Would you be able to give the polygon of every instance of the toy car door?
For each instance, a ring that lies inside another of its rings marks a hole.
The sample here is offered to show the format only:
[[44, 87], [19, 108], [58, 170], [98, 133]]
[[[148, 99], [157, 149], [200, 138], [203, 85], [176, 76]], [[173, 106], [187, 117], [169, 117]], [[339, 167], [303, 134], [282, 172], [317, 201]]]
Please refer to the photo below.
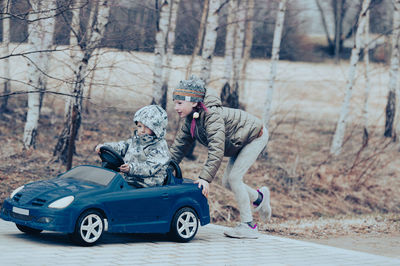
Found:
[[112, 219], [109, 223], [110, 231], [119, 232], [141, 233], [150, 232], [164, 232], [168, 231], [169, 221], [167, 220], [170, 201], [169, 200], [168, 187], [150, 187], [148, 188], [133, 188], [128, 190], [112, 193], [112, 197], [108, 197], [104, 204], [110, 212]]

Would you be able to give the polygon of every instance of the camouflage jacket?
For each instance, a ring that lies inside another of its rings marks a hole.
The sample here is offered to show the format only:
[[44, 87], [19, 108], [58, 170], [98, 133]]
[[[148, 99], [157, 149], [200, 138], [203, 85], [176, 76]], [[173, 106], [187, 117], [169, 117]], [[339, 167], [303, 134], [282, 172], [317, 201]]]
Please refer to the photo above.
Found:
[[166, 176], [166, 170], [170, 161], [171, 157], [169, 152], [167, 143], [164, 137], [166, 133], [166, 127], [168, 122], [166, 113], [161, 107], [154, 105], [143, 107], [143, 108], [136, 112], [134, 118], [134, 122], [140, 122], [153, 131], [155, 135], [149, 135], [139, 136], [134, 131], [134, 136], [127, 140], [116, 142], [111, 142], [102, 144], [112, 148], [120, 154], [124, 159], [125, 163], [128, 163], [130, 167], [130, 172], [124, 175], [128, 183], [136, 187], [140, 187], [159, 186], [163, 184]]

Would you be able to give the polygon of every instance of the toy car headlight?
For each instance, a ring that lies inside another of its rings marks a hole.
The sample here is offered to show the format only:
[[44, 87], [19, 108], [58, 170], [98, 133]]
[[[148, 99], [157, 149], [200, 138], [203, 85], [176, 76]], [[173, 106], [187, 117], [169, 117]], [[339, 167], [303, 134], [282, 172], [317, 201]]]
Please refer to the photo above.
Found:
[[11, 199], [20, 191], [25, 187], [23, 186], [21, 186], [19, 187], [12, 192], [10, 196]]
[[68, 196], [59, 199], [51, 203], [48, 207], [51, 208], [62, 209], [68, 206], [73, 202], [74, 198], [74, 196]]

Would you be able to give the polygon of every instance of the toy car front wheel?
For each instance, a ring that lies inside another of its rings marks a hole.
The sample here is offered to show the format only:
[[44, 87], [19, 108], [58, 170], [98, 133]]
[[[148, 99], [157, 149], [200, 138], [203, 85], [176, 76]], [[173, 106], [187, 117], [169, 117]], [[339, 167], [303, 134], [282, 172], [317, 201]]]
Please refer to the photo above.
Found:
[[90, 246], [95, 244], [102, 236], [104, 228], [104, 222], [103, 217], [98, 211], [94, 210], [88, 210], [81, 214], [77, 221], [74, 233], [71, 235], [73, 240], [77, 243], [84, 246]]
[[18, 224], [16, 224], [16, 227], [22, 232], [28, 234], [38, 234], [42, 232], [44, 230], [32, 228], [24, 225]]
[[170, 235], [176, 240], [180, 242], [187, 242], [193, 239], [196, 234], [198, 229], [199, 221], [197, 215], [193, 209], [189, 207], [184, 207], [176, 212], [174, 216], [172, 221]]

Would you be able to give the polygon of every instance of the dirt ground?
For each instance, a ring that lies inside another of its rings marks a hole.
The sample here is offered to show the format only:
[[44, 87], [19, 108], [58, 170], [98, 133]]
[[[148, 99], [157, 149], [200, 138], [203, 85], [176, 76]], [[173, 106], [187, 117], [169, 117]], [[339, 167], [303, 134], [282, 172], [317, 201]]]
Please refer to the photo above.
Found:
[[[249, 169], [244, 181], [254, 188], [266, 185], [270, 188], [273, 216], [271, 222], [263, 223], [255, 213], [260, 230], [264, 233], [282, 236], [382, 255], [400, 258], [400, 198], [396, 196], [400, 191], [398, 148], [391, 140], [384, 139], [377, 130], [371, 129], [368, 147], [361, 144], [362, 132], [356, 124], [350, 126], [346, 136], [343, 154], [338, 158], [334, 158], [329, 155], [329, 145], [336, 124], [325, 120], [314, 121], [303, 116], [289, 118], [277, 115], [272, 122], [267, 157], [262, 157]], [[65, 170], [64, 166], [53, 158], [53, 150], [62, 127], [62, 115], [54, 111], [55, 105], [47, 104], [42, 113], [38, 132], [36, 149], [23, 150], [22, 140], [27, 102], [25, 96], [18, 96], [10, 99], [10, 112], [6, 113], [0, 123], [0, 203], [17, 187], [27, 182], [54, 177]], [[131, 126], [131, 118], [136, 109], [129, 110], [101, 107], [93, 103], [90, 113], [84, 113], [73, 166], [81, 164], [99, 164], [100, 160], [93, 151], [96, 144], [106, 141], [114, 141], [127, 138], [130, 134]], [[212, 184], [209, 199], [212, 222], [218, 224], [232, 226], [239, 222], [239, 213], [232, 193], [221, 187], [221, 178], [226, 162], [225, 158]], [[207, 156], [206, 148], [198, 146], [195, 151], [196, 161], [185, 160], [180, 164], [185, 178], [196, 178]], [[168, 136], [169, 145], [173, 140], [178, 119], [171, 112]]]
[[304, 239], [307, 241], [331, 246], [341, 248], [364, 252], [384, 256], [396, 258], [400, 258], [400, 254], [399, 250], [400, 246], [400, 234], [396, 232], [396, 235], [373, 235], [350, 236], [336, 237], [331, 237], [324, 239]]
[[372, 213], [370, 214], [342, 216], [338, 215], [331, 218], [318, 218], [289, 220], [284, 222], [271, 223], [263, 226], [265, 233], [288, 237], [290, 238], [347, 249], [396, 258], [400, 258], [400, 214], [384, 214]]

